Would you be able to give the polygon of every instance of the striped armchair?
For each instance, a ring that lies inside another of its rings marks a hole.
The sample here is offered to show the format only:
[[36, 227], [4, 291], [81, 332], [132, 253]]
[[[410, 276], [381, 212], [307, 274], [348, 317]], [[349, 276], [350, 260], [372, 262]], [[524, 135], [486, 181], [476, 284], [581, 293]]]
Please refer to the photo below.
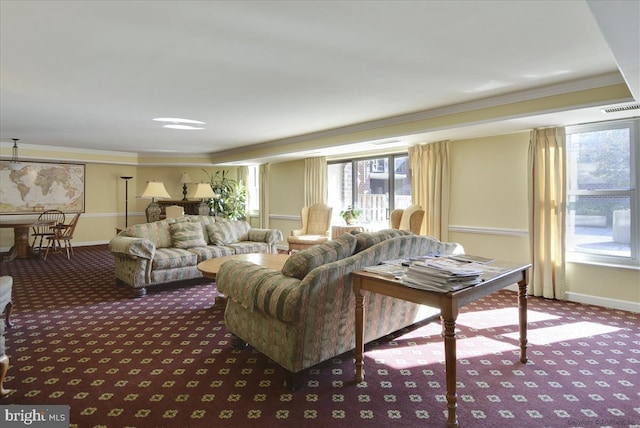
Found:
[[[235, 336], [232, 342], [238, 348], [248, 343], [290, 372], [288, 383], [293, 390], [298, 386], [294, 374], [355, 348], [355, 300], [350, 273], [386, 260], [416, 256], [437, 252], [444, 254], [463, 253], [462, 247], [455, 243], [444, 243], [430, 237], [414, 235], [411, 231], [387, 230], [374, 233], [344, 234], [336, 239], [293, 254], [280, 272], [243, 261], [230, 261], [223, 264], [217, 275], [217, 289], [228, 297], [224, 318], [227, 330]], [[405, 327], [438, 314], [436, 309], [372, 293], [366, 300], [366, 343]]]

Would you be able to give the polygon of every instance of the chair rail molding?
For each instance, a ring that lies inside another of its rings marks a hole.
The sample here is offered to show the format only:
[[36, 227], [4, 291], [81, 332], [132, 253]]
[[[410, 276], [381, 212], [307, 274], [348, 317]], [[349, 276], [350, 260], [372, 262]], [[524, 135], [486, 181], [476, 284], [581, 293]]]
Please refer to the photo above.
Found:
[[495, 235], [505, 236], [528, 237], [530, 232], [526, 229], [499, 228], [493, 227], [465, 226], [463, 225], [449, 225], [447, 229], [451, 232], [466, 233], [480, 234]]

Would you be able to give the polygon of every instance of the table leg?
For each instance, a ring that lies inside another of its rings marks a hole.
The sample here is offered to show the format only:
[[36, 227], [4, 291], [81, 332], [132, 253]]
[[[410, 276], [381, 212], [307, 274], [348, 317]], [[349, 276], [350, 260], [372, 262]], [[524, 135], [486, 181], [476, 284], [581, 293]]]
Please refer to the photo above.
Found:
[[518, 297], [519, 319], [520, 350], [520, 361], [525, 364], [528, 360], [527, 355], [527, 345], [528, 343], [527, 334], [527, 276], [525, 273], [525, 277], [522, 280], [518, 282]]
[[11, 248], [8, 254], [4, 257], [3, 261], [11, 261], [17, 258], [26, 258], [30, 256], [29, 235], [29, 227], [20, 227], [16, 226], [14, 229], [14, 244]]
[[457, 315], [457, 303], [455, 308], [453, 304], [446, 308], [442, 308], [441, 323], [442, 321], [442, 335], [444, 340], [445, 356], [446, 384], [446, 394], [448, 414], [447, 427], [458, 427], [458, 422], [456, 413], [457, 403], [456, 381], [457, 377], [456, 366], [457, 362], [456, 347], [456, 335], [455, 331]]
[[363, 366], [364, 366], [363, 358], [364, 348], [364, 315], [365, 311], [364, 306], [364, 297], [359, 285], [360, 281], [360, 278], [354, 278], [354, 291], [356, 302], [355, 314], [356, 322], [356, 335], [355, 358], [356, 373], [355, 374], [355, 382], [358, 383], [362, 382], [364, 378]]

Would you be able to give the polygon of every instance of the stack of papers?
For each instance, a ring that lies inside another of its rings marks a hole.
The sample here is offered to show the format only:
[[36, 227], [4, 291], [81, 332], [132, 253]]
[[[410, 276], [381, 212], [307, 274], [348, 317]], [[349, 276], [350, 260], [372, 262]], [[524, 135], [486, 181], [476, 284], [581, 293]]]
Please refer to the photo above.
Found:
[[363, 268], [365, 269], [363, 270], [373, 273], [384, 276], [390, 278], [401, 278], [406, 272], [407, 268], [402, 266], [401, 264], [394, 264], [384, 263], [382, 264]]
[[482, 266], [464, 261], [460, 261], [449, 258], [438, 258], [433, 260], [417, 261], [413, 262], [407, 269], [406, 273], [401, 278], [406, 285], [416, 288], [442, 292], [449, 292], [476, 285], [480, 283], [483, 272]]

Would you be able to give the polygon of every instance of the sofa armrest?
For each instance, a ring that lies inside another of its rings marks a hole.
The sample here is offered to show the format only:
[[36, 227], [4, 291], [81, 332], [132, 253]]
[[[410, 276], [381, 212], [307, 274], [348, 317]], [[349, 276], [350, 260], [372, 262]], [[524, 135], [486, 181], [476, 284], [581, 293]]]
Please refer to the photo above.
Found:
[[281, 231], [277, 229], [265, 229], [253, 228], [248, 231], [248, 240], [256, 242], [264, 242], [270, 245], [273, 245], [283, 240], [283, 235]]
[[111, 253], [129, 256], [136, 259], [137, 257], [151, 260], [154, 256], [156, 247], [151, 241], [145, 238], [136, 238], [132, 237], [116, 236], [109, 243], [109, 250]]
[[300, 280], [284, 276], [280, 271], [257, 265], [247, 261], [231, 260], [222, 264], [216, 276], [216, 284], [219, 291], [224, 294], [231, 300], [239, 304], [250, 311], [256, 310], [285, 322], [292, 322], [298, 320], [300, 308], [300, 299], [302, 295], [303, 287], [300, 287]]

